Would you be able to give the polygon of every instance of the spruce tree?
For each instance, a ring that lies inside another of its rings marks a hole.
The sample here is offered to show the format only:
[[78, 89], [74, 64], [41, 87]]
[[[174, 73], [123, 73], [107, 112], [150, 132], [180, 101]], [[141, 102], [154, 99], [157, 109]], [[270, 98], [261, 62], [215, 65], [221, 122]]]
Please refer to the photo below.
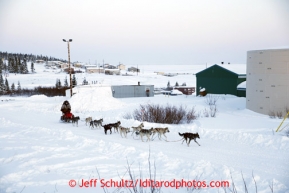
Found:
[[14, 94], [15, 92], [15, 85], [16, 84], [12, 83], [11, 88], [11, 93]]
[[13, 62], [12, 58], [9, 58], [8, 63], [8, 69], [7, 70], [12, 73], [15, 72], [13, 70], [14, 66], [13, 68]]
[[4, 80], [2, 74], [0, 74], [0, 95], [3, 95], [4, 93], [5, 87]]
[[17, 69], [19, 68], [18, 64], [18, 60], [16, 56], [13, 58], [12, 59], [12, 67], [13, 71], [11, 72], [16, 73], [18, 73], [19, 70]]
[[31, 73], [34, 73], [35, 68], [34, 70], [34, 64], [35, 63], [31, 62]]
[[86, 85], [86, 81], [87, 83], [86, 78], [84, 78], [83, 83], [83, 85]]
[[20, 73], [21, 63], [20, 57], [18, 57], [18, 61], [16, 57], [15, 57], [16, 62], [15, 65], [15, 73]]
[[6, 73], [8, 71], [8, 67], [6, 63], [4, 61], [3, 66], [3, 71]]
[[9, 94], [10, 90], [9, 84], [7, 78], [5, 78], [5, 83], [4, 90], [5, 88], [4, 92], [8, 92]]
[[0, 73], [1, 75], [4, 67], [4, 63], [2, 59], [0, 57]]
[[168, 89], [170, 86], [170, 81], [168, 81], [167, 86]]
[[21, 92], [21, 86], [19, 80], [18, 82], [17, 89], [17, 93], [20, 94]]
[[28, 73], [28, 69], [26, 59], [24, 59], [23, 64], [23, 74], [27, 74]]
[[72, 80], [72, 85], [73, 87], [77, 85], [77, 83], [76, 78], [74, 73]]
[[58, 79], [56, 79], [55, 87], [58, 88]]
[[176, 82], [175, 86], [179, 86], [178, 82]]
[[55, 84], [56, 88], [61, 88], [61, 83], [60, 79], [56, 79], [56, 86]]
[[22, 62], [19, 68], [19, 73], [24, 74], [24, 63]]
[[67, 78], [66, 76], [64, 82], [64, 87], [68, 88], [66, 87], [68, 87], [68, 83]]

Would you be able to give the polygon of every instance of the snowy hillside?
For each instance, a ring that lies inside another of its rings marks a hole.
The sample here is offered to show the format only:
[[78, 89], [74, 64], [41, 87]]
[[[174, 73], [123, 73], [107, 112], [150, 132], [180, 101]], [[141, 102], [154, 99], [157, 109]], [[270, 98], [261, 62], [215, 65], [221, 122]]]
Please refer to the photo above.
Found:
[[[195, 73], [205, 68], [197, 64], [196, 66], [143, 66], [140, 73], [133, 76], [113, 76], [98, 74], [77, 74], [78, 82], [84, 79], [98, 82], [98, 87], [92, 87], [79, 92], [71, 98], [61, 97], [47, 97], [43, 95], [28, 97], [12, 97], [4, 96], [0, 97], [0, 192], [20, 192], [24, 193], [37, 192], [113, 192], [131, 192], [128, 188], [123, 187], [119, 188], [113, 183], [129, 180], [128, 165], [132, 172], [138, 186], [153, 174], [157, 182], [163, 181], [160, 192], [193, 192], [192, 188], [181, 187], [175, 188], [176, 182], [195, 180], [197, 187], [201, 186], [196, 192], [229, 192], [235, 188], [240, 192], [245, 192], [244, 181], [249, 192], [255, 192], [256, 185], [259, 193], [274, 192], [289, 193], [289, 139], [285, 134], [286, 127], [279, 133], [274, 132], [280, 123], [281, 119], [271, 119], [267, 116], [255, 113], [245, 108], [246, 99], [228, 95], [216, 95], [218, 111], [216, 117], [205, 117], [203, 111], [210, 108], [206, 103], [206, 97], [188, 96], [182, 95], [174, 96], [156, 95], [152, 97], [116, 99], [112, 97], [109, 88], [103, 85], [130, 84], [152, 84], [156, 87], [166, 87], [169, 80], [172, 86], [177, 82], [181, 84], [186, 81], [187, 86], [195, 86]], [[166, 134], [167, 139], [159, 140], [156, 135], [151, 142], [142, 142], [138, 136], [132, 136], [130, 132], [126, 138], [122, 138], [119, 133], [105, 134], [103, 128], [96, 128], [92, 129], [84, 123], [85, 118], [91, 116], [95, 119], [103, 118], [103, 124], [114, 123], [120, 120], [123, 127], [137, 126], [142, 122], [132, 119], [123, 118], [138, 108], [140, 104], [183, 105], [188, 108], [195, 107], [200, 117], [190, 124], [184, 123], [177, 125], [160, 124], [144, 122], [144, 127], [148, 129], [152, 127], [168, 127], [170, 132]], [[64, 79], [67, 74], [52, 72], [43, 72], [43, 67], [39, 65], [36, 69], [37, 73], [32, 75], [12, 75], [8, 77], [9, 83], [20, 81], [22, 86], [45, 85], [54, 85], [57, 78]], [[64, 123], [59, 120], [61, 115], [60, 108], [63, 100], [69, 100], [72, 106], [72, 112], [81, 119], [78, 126], [74, 126], [70, 123]], [[180, 140], [179, 132], [198, 132], [201, 138], [196, 140], [201, 146], [192, 141], [189, 147]], [[190, 73], [171, 77], [156, 75], [155, 71], [163, 71], [167, 73]], [[228, 182], [230, 187], [208, 187], [219, 186], [221, 182]], [[106, 190], [101, 189], [106, 181]], [[289, 124], [288, 118], [283, 125]], [[151, 192], [149, 188], [145, 192]]]

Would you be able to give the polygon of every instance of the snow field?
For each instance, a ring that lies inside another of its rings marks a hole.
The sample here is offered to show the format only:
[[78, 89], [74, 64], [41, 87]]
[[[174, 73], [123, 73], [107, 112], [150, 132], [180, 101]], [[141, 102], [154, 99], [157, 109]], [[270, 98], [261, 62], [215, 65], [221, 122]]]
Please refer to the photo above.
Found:
[[[244, 191], [242, 173], [249, 192], [255, 192], [255, 184], [252, 176], [253, 172], [258, 188], [258, 192], [264, 193], [271, 192], [270, 187], [273, 183], [274, 192], [284, 193], [289, 192], [289, 173], [288, 160], [289, 138], [284, 135], [284, 131], [278, 133], [274, 132], [280, 123], [281, 119], [271, 119], [267, 116], [255, 113], [245, 108], [245, 99], [229, 95], [219, 95], [217, 103], [217, 116], [213, 118], [204, 117], [202, 112], [210, 107], [206, 104], [206, 98], [193, 96], [171, 96], [157, 95], [153, 97], [116, 99], [111, 96], [110, 88], [105, 85], [112, 84], [135, 84], [139, 81], [143, 84], [152, 84], [156, 83], [156, 87], [166, 87], [168, 80], [173, 86], [176, 81], [180, 84], [186, 82], [188, 86], [195, 86], [195, 79], [190, 79], [191, 75], [180, 75], [168, 78], [163, 76], [155, 75], [155, 67], [147, 66], [145, 72], [136, 76], [126, 77], [89, 74], [77, 74], [79, 80], [85, 77], [89, 81], [97, 79], [98, 84], [88, 89], [83, 89], [71, 98], [61, 97], [47, 97], [43, 95], [28, 97], [0, 97], [0, 192], [103, 192], [100, 186], [88, 188], [70, 187], [68, 183], [73, 179], [78, 182], [82, 179], [99, 179], [112, 180], [129, 179], [127, 168], [129, 163], [136, 179], [145, 179], [149, 177], [149, 160], [152, 167], [156, 166], [156, 180], [170, 180], [175, 179], [182, 180], [229, 181], [232, 190], [231, 175], [239, 193]], [[132, 119], [124, 119], [125, 114], [131, 114], [141, 104], [182, 105], [188, 108], [194, 107], [200, 117], [192, 123], [175, 125], [160, 124], [144, 122], [145, 128], [158, 127], [168, 127], [170, 132], [166, 134], [168, 142], [155, 136], [153, 141], [144, 142], [128, 133], [127, 138], [123, 138], [117, 133], [105, 135], [102, 128], [91, 129], [85, 125], [84, 118], [91, 116], [95, 119], [104, 118], [104, 124], [120, 121], [123, 127], [139, 126], [140, 122]], [[15, 82], [16, 78], [20, 78], [23, 87], [31, 82], [31, 78], [39, 80], [39, 84], [55, 83], [56, 78], [65, 77], [65, 74], [55, 74], [46, 72], [26, 76], [14, 75], [9, 75], [9, 83]], [[74, 126], [70, 123], [63, 123], [59, 120], [61, 115], [60, 108], [64, 100], [69, 100], [72, 106], [72, 113], [80, 117], [79, 126]], [[198, 132], [201, 138], [197, 140], [200, 147], [193, 140], [188, 148], [185, 143], [181, 144], [181, 139], [177, 132]], [[204, 188], [199, 192], [224, 192], [223, 188]], [[163, 192], [176, 192], [174, 188], [161, 187]], [[184, 67], [184, 71], [194, 73], [199, 70], [190, 70]], [[177, 192], [190, 192], [183, 188], [179, 188]], [[113, 192], [116, 188], [108, 188], [108, 192]], [[124, 188], [118, 191], [130, 192]], [[166, 72], [174, 72], [169, 67]], [[289, 124], [287, 119], [283, 125]]]
[[[167, 134], [169, 142], [161, 141], [156, 136], [152, 142], [144, 142], [128, 133], [127, 140], [114, 132], [110, 135], [105, 135], [102, 128], [91, 130], [83, 121], [79, 121], [79, 127], [74, 127], [70, 124], [59, 122], [60, 113], [59, 109], [64, 97], [55, 97], [49, 98], [41, 95], [27, 98], [16, 98], [1, 105], [1, 112], [6, 108], [6, 113], [1, 115], [1, 160], [1, 189], [7, 192], [20, 191], [25, 187], [23, 191], [35, 190], [52, 191], [56, 189], [61, 192], [70, 191], [80, 192], [84, 189], [70, 188], [67, 184], [70, 179], [78, 179], [99, 178], [97, 172], [105, 179], [118, 179], [126, 174], [127, 161], [138, 176], [140, 166], [144, 176], [148, 176], [148, 160], [149, 156], [152, 164], [156, 164], [157, 172], [157, 179], [168, 180], [174, 179], [222, 180], [230, 180], [232, 174], [238, 188], [242, 190], [242, 172], [249, 189], [254, 190], [254, 183], [251, 176], [253, 171], [259, 190], [263, 192], [269, 191], [269, 185], [273, 179], [275, 191], [280, 192], [288, 191], [286, 184], [289, 174], [285, 163], [288, 158], [289, 139], [279, 133], [272, 134], [272, 129], [279, 121], [255, 114], [245, 109], [235, 110], [232, 115], [233, 107], [228, 108], [229, 112], [220, 112], [216, 118], [209, 118], [201, 117], [192, 124], [171, 125], [148, 123], [144, 122], [145, 128], [160, 126], [168, 126], [171, 132]], [[130, 104], [126, 105], [128, 99], [119, 100], [120, 108], [103, 107], [101, 111], [97, 106], [91, 107], [89, 112], [81, 113], [81, 108], [76, 114], [80, 116], [82, 120], [88, 114], [96, 118], [103, 118], [106, 124], [120, 120], [125, 127], [138, 126], [140, 121], [122, 119], [123, 112], [129, 112], [138, 107], [138, 99], [130, 99]], [[201, 138], [196, 140], [202, 145], [200, 147], [192, 141], [189, 148], [185, 143], [181, 144], [178, 132], [199, 132]], [[169, 99], [174, 104], [179, 104], [179, 99], [160, 96], [144, 100], [166, 105]], [[79, 103], [91, 102], [96, 99], [86, 92]], [[71, 98], [72, 110], [80, 107], [76, 95]], [[23, 114], [23, 118], [12, 116], [20, 110]], [[200, 103], [205, 99], [197, 97], [189, 98]], [[229, 96], [224, 101], [237, 101], [236, 97]], [[208, 188], [201, 192], [214, 192], [216, 189]], [[84, 190], [88, 192], [96, 191], [95, 187]], [[173, 190], [169, 188], [162, 188], [165, 192]], [[220, 110], [225, 107], [220, 100]], [[177, 96], [184, 100], [189, 100], [184, 96]], [[107, 103], [115, 98], [106, 98]], [[251, 124], [248, 119], [254, 120], [255, 124]], [[185, 189], [179, 189], [180, 192], [186, 192]], [[196, 109], [203, 109], [196, 105]], [[96, 93], [92, 89], [91, 94]]]

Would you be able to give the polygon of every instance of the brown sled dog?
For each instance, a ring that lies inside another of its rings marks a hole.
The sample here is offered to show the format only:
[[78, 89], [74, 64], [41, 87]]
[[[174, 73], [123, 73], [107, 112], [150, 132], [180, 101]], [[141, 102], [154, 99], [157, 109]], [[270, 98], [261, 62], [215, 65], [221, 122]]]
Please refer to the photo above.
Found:
[[154, 128], [152, 132], [153, 132], [153, 136], [151, 137], [155, 137], [154, 136], [157, 132], [159, 140], [161, 140], [161, 136], [163, 135], [166, 139], [167, 141], [167, 138], [165, 134], [165, 133], [170, 132], [168, 128], [169, 127], [164, 127], [166, 128]]

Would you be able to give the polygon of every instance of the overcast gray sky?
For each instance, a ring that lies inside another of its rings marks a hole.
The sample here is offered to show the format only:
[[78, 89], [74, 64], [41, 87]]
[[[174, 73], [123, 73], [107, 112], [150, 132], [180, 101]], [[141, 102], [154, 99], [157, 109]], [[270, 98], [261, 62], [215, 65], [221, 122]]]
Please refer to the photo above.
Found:
[[28, 53], [39, 54], [67, 59], [67, 44], [62, 39], [74, 39], [70, 45], [71, 51], [71, 61], [91, 62], [91, 64], [104, 62], [115, 65], [120, 62], [127, 65], [146, 64], [195, 64], [228, 62], [235, 63], [246, 63], [246, 52], [249, 50], [285, 47], [289, 48], [289, 0], [283, 0], [0, 0], [0, 51], [6, 51], [16, 53]]

